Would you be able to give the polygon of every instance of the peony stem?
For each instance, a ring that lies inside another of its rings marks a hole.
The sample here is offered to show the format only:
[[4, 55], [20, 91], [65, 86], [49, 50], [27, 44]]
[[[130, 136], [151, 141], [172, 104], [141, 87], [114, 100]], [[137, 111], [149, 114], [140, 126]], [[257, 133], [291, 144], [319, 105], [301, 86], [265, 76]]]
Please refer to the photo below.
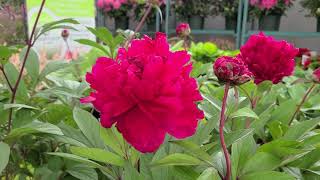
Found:
[[228, 81], [225, 86], [224, 95], [221, 110], [220, 119], [219, 132], [221, 145], [223, 150], [226, 162], [227, 170], [226, 175], [224, 179], [225, 180], [230, 180], [231, 174], [231, 162], [229, 153], [227, 149], [227, 147], [225, 141], [224, 134], [225, 118], [225, 112], [227, 101], [228, 94], [229, 90], [230, 84]]
[[308, 89], [306, 93], [303, 97], [300, 103], [297, 107], [296, 110], [291, 118], [289, 122], [289, 126], [290, 126], [294, 119], [297, 114], [301, 108], [303, 104], [304, 104], [308, 97], [315, 87], [316, 85], [316, 83], [313, 83], [311, 87]]
[[[36, 28], [38, 24], [41, 14], [45, 4], [46, 0], [42, 0], [42, 2], [36, 18], [30, 37], [27, 42], [27, 48], [26, 53], [24, 57], [22, 62], [22, 66], [20, 70], [18, 78], [14, 86], [13, 87], [11, 99], [10, 103], [12, 104], [16, 103], [15, 102], [17, 91], [19, 87], [20, 81], [21, 81], [24, 70], [26, 63], [28, 57], [32, 47], [34, 44], [33, 40], [36, 32]], [[11, 108], [9, 111], [8, 128], [7, 130], [8, 134], [10, 133], [12, 124], [13, 109]]]

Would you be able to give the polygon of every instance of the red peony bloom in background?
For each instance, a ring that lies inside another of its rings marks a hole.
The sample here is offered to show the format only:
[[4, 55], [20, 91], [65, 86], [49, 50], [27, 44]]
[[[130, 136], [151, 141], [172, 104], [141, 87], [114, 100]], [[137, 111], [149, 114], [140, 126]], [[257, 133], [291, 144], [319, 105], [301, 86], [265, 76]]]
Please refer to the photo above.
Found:
[[253, 73], [256, 85], [266, 80], [270, 80], [275, 84], [279, 83], [285, 76], [289, 76], [293, 73], [295, 65], [294, 59], [298, 51], [294, 46], [290, 44], [285, 41], [276, 41], [273, 37], [269, 36], [265, 36], [264, 33], [259, 33], [261, 34], [252, 35], [244, 46], [242, 46], [240, 50], [241, 52], [240, 56], [247, 65], [249, 70]]
[[316, 83], [320, 83], [320, 68], [319, 68], [315, 70], [314, 69], [313, 75], [313, 79]]
[[298, 57], [302, 58], [303, 55], [311, 56], [311, 54], [310, 49], [306, 48], [301, 48], [297, 49], [299, 50], [297, 55], [295, 56]]
[[165, 34], [157, 33], [154, 40], [146, 36], [139, 40], [137, 39], [132, 41], [128, 49], [120, 48], [118, 51], [118, 56], [116, 60], [104, 57], [99, 58], [93, 68], [92, 72], [87, 74], [86, 79], [94, 91], [86, 98], [81, 99], [83, 103], [92, 103], [97, 110], [101, 112], [101, 123], [103, 127], [109, 128], [114, 124], [128, 142], [141, 152], [154, 152], [162, 144], [167, 133], [179, 139], [188, 137], [194, 134], [199, 120], [203, 118], [203, 112], [197, 108], [196, 102], [202, 100], [202, 98], [197, 88], [196, 80], [190, 77], [192, 66], [189, 62], [190, 58], [186, 51], [170, 52]]
[[239, 85], [248, 82], [252, 78], [252, 74], [248, 69], [244, 63], [240, 58], [241, 57], [232, 57], [224, 56], [219, 58], [215, 61], [215, 62], [213, 67], [215, 75], [218, 77], [219, 81], [225, 82], [229, 82], [234, 85]]
[[180, 37], [185, 37], [190, 35], [191, 31], [190, 27], [188, 23], [180, 23], [176, 28], [176, 34]]

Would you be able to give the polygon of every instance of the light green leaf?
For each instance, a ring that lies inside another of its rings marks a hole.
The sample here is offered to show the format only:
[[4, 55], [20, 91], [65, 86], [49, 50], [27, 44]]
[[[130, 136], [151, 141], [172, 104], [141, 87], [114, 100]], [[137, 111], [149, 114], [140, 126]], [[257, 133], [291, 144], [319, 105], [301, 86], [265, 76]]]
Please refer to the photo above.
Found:
[[[100, 127], [100, 135], [104, 143], [113, 150], [113, 151], [122, 156], [124, 156], [124, 153], [122, 147], [123, 138], [120, 133], [116, 132], [117, 130], [114, 128], [106, 128]], [[117, 133], [118, 135], [115, 134]]]
[[6, 144], [2, 142], [0, 142], [0, 153], [1, 151], [0, 156], [0, 175], [2, 172], [6, 167], [9, 161], [10, 153], [10, 147]]
[[87, 39], [77, 39], [79, 40], [74, 40], [77, 42], [81, 44], [87, 45], [98, 49], [104, 52], [108, 57], [112, 57], [109, 51], [101, 45], [98, 43], [94, 41]]
[[124, 166], [125, 161], [122, 158], [115, 154], [101, 149], [93, 148], [80, 147], [76, 147], [72, 146], [74, 147], [70, 147], [70, 151], [74, 154], [83, 157], [93, 160], [101, 162], [118, 166]]
[[278, 167], [281, 163], [281, 160], [277, 157], [271, 154], [264, 152], [258, 152], [249, 159], [245, 165], [242, 172], [243, 174], [247, 174], [251, 172], [266, 171], [273, 170]]
[[199, 159], [205, 162], [210, 164], [211, 158], [208, 153], [207, 153], [203, 150], [197, 145], [190, 141], [186, 140], [183, 140], [179, 141], [171, 141], [170, 143], [176, 144], [177, 145], [181, 147], [191, 155], [198, 158]]
[[264, 171], [260, 172], [254, 172], [240, 177], [241, 180], [294, 180], [296, 179], [292, 176], [285, 173], [278, 172], [274, 171]]
[[58, 61], [49, 61], [48, 63], [45, 67], [40, 74], [39, 78], [40, 82], [44, 78], [51, 73], [55, 72], [56, 71], [60, 70], [69, 66], [69, 65], [70, 64], [65, 61], [60, 60]]
[[247, 107], [245, 107], [243, 108], [238, 110], [230, 115], [230, 118], [245, 117], [253, 118], [258, 119], [259, 119], [259, 118], [254, 111], [251, 111], [253, 110]]
[[275, 140], [265, 144], [259, 147], [258, 152], [267, 152], [280, 158], [288, 156], [293, 155], [299, 154], [303, 152], [305, 152], [299, 149], [300, 143], [296, 141], [289, 141], [278, 139], [280, 140]]
[[274, 121], [278, 121], [286, 125], [289, 124], [290, 119], [292, 115], [293, 115], [296, 108], [296, 101], [292, 99], [290, 99], [280, 104], [280, 106], [276, 107], [276, 108], [272, 114], [271, 118], [273, 122]]
[[216, 169], [213, 168], [209, 168], [205, 170], [197, 179], [198, 180], [221, 180], [221, 179]]
[[320, 122], [320, 118], [316, 119], [313, 119], [304, 121], [294, 125], [290, 127], [286, 133], [284, 134], [283, 138], [287, 140], [294, 140], [299, 139], [308, 132], [317, 126]]
[[289, 166], [293, 167], [297, 167], [301, 169], [310, 169], [314, 164], [320, 160], [320, 148], [317, 148], [308, 153], [296, 160], [290, 163]]
[[28, 109], [39, 110], [39, 109], [28, 105], [22, 104], [5, 104], [4, 107], [5, 110], [13, 108], [17, 108], [18, 110], [23, 109]]
[[[18, 78], [19, 74], [18, 70], [16, 68], [13, 64], [9, 63], [7, 63], [4, 67], [4, 69], [8, 77], [10, 83], [14, 86]], [[27, 99], [28, 97], [28, 91], [25, 84], [24, 79], [21, 79], [18, 90], [17, 91], [17, 100], [21, 100], [23, 101]]]
[[[35, 50], [31, 48], [29, 54], [27, 58], [25, 67], [29, 76], [30, 76], [33, 82], [35, 82], [37, 79], [39, 75], [39, 71], [40, 67], [39, 57]], [[21, 63], [23, 61], [27, 51], [27, 47], [23, 49], [22, 50], [20, 54], [20, 59]]]
[[127, 180], [144, 180], [144, 179], [141, 174], [139, 174], [135, 168], [129, 163], [127, 163], [129, 162], [125, 163], [124, 172], [124, 179]]
[[74, 119], [82, 132], [88, 139], [92, 144], [94, 147], [103, 148], [104, 148], [104, 146], [102, 140], [100, 136], [100, 125], [98, 122], [98, 121], [93, 115], [86, 111], [76, 107], [73, 112]]
[[174, 153], [176, 154], [171, 154], [167, 156], [162, 159], [154, 161], [151, 164], [152, 167], [167, 166], [172, 166], [177, 165], [184, 166], [193, 165], [197, 165], [201, 164], [201, 161], [198, 159], [188, 155], [179, 153]]

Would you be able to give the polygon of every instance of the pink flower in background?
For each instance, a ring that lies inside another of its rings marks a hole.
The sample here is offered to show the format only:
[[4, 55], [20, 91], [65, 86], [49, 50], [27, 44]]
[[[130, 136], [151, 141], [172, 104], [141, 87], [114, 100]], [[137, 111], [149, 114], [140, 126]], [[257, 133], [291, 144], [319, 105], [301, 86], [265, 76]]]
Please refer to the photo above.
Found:
[[101, 112], [101, 123], [103, 127], [109, 128], [114, 124], [128, 142], [138, 150], [144, 153], [156, 151], [163, 142], [167, 133], [179, 139], [188, 137], [194, 134], [199, 120], [203, 118], [203, 112], [197, 108], [196, 102], [202, 100], [198, 90], [196, 80], [190, 77], [192, 66], [189, 62], [191, 56], [185, 51], [171, 52], [165, 34], [157, 33], [154, 40], [145, 35], [142, 39], [137, 39], [132, 41], [128, 49], [120, 48], [116, 60], [104, 57], [99, 58], [92, 69], [92, 72], [87, 74], [86, 79], [94, 91], [88, 97], [81, 100], [84, 104], [91, 102], [97, 110]]
[[311, 54], [310, 49], [306, 48], [301, 48], [297, 49], [299, 50], [297, 55], [295, 56], [298, 57], [302, 58], [303, 55], [311, 56]]
[[294, 46], [290, 44], [285, 41], [276, 41], [273, 37], [269, 36], [265, 36], [266, 35], [263, 33], [252, 35], [244, 46], [242, 46], [240, 50], [241, 52], [240, 56], [247, 65], [249, 70], [253, 73], [256, 85], [266, 80], [270, 80], [275, 84], [279, 83], [285, 76], [289, 76], [293, 73], [295, 65], [294, 59], [298, 51]]
[[270, 9], [272, 8], [278, 4], [278, 0], [250, 0], [250, 3], [252, 6], [256, 6], [263, 10], [264, 9]]
[[251, 80], [252, 76], [252, 74], [248, 69], [244, 62], [238, 57], [234, 57], [224, 56], [219, 58], [215, 61], [215, 62], [213, 67], [215, 75], [218, 77], [219, 81], [224, 82], [229, 82], [234, 85], [239, 85], [247, 82]]
[[109, 11], [113, 9], [118, 9], [122, 6], [120, 5], [126, 4], [129, 2], [126, 0], [98, 0], [97, 2], [97, 6], [100, 8], [106, 10], [104, 11]]
[[191, 31], [190, 27], [188, 23], [180, 23], [176, 28], [176, 34], [181, 37], [185, 37], [190, 35]]

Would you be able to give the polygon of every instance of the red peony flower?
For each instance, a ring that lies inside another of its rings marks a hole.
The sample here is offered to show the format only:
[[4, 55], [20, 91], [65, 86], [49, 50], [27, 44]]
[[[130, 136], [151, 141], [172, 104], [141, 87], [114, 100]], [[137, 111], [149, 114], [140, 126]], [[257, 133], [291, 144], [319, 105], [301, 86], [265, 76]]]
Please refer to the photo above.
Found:
[[285, 41], [276, 41], [273, 37], [269, 36], [265, 36], [266, 35], [263, 33], [252, 35], [244, 46], [240, 48], [242, 60], [247, 64], [249, 70], [253, 73], [256, 85], [266, 80], [270, 80], [275, 84], [279, 83], [285, 76], [289, 76], [293, 73], [295, 65], [294, 58], [299, 51], [294, 46], [290, 44]]
[[186, 51], [170, 52], [166, 37], [161, 33], [157, 33], [154, 40], [146, 36], [139, 40], [137, 39], [132, 41], [128, 49], [120, 48], [116, 60], [104, 57], [99, 58], [92, 69], [92, 72], [87, 74], [86, 79], [94, 91], [86, 98], [81, 99], [83, 103], [91, 102], [97, 110], [101, 112], [101, 123], [103, 127], [109, 128], [114, 124], [128, 142], [138, 150], [142, 152], [154, 152], [162, 144], [167, 133], [179, 139], [188, 137], [194, 134], [199, 120], [203, 118], [203, 112], [197, 108], [196, 102], [202, 100], [198, 90], [196, 80], [190, 77], [192, 66], [189, 62], [190, 58]]
[[252, 78], [252, 74], [248, 69], [244, 63], [240, 58], [241, 57], [232, 57], [224, 56], [219, 58], [215, 61], [215, 62], [213, 67], [215, 75], [218, 77], [219, 81], [224, 82], [229, 82], [234, 85], [239, 85], [248, 82]]
[[314, 69], [313, 75], [313, 79], [316, 83], [320, 83], [320, 68], [319, 68], [315, 70]]
[[306, 55], [303, 55], [302, 57], [302, 61], [301, 62], [303, 66], [303, 70], [304, 68], [305, 70], [308, 69], [312, 62], [311, 57]]
[[181, 37], [185, 37], [190, 35], [191, 31], [190, 27], [188, 23], [180, 23], [176, 28], [176, 34]]

